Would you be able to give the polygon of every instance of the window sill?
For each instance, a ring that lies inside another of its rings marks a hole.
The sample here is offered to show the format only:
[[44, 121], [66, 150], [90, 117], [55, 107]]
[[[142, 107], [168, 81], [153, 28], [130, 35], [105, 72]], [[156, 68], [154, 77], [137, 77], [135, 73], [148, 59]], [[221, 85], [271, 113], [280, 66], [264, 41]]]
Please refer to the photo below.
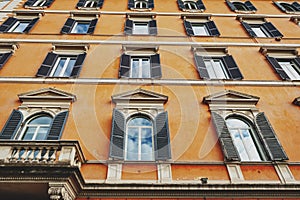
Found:
[[37, 10], [41, 10], [49, 8], [46, 6], [24, 6], [25, 9]]
[[135, 11], [141, 12], [150, 11], [153, 9], [151, 8], [130, 8], [130, 10]]
[[82, 10], [98, 10], [101, 8], [99, 7], [91, 7], [93, 8], [89, 7], [77, 7], [77, 9]]
[[197, 13], [201, 12], [201, 13], [205, 11], [206, 10], [192, 9], [182, 9], [182, 11], [187, 12], [193, 13]]
[[234, 10], [235, 13], [250, 14], [253, 14], [257, 12], [255, 11], [248, 11], [238, 10]]

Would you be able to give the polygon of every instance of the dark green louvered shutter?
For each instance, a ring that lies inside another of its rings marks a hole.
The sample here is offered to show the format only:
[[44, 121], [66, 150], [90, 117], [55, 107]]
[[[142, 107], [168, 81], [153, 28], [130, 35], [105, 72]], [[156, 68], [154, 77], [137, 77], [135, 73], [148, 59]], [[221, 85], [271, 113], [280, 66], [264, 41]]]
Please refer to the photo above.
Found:
[[195, 54], [194, 56], [195, 60], [195, 61], [199, 75], [202, 79], [208, 79], [210, 78], [206, 67], [204, 62], [204, 58], [203, 56], [199, 56]]
[[62, 35], [63, 34], [67, 34], [71, 32], [72, 28], [74, 25], [76, 21], [74, 19], [68, 18], [66, 22], [61, 30]]
[[290, 80], [290, 78], [283, 69], [280, 65], [276, 59], [277, 58], [266, 56], [267, 59], [272, 66], [273, 68], [283, 80]]
[[215, 21], [208, 21], [210, 22], [206, 22], [205, 25], [207, 27], [208, 31], [210, 34], [210, 36], [219, 36], [220, 34], [214, 22]]
[[0, 32], [8, 32], [11, 27], [18, 21], [16, 18], [10, 17], [0, 26]]
[[4, 53], [0, 54], [0, 70], [11, 56], [12, 54], [12, 52], [7, 52], [9, 53]]
[[153, 9], [154, 7], [154, 0], [148, 0], [148, 8]]
[[36, 18], [32, 19], [32, 20], [24, 30], [23, 32], [26, 33], [28, 33], [36, 23], [39, 19], [40, 18]]
[[76, 61], [74, 65], [73, 69], [70, 76], [71, 77], [75, 78], [78, 77], [80, 72], [82, 68], [82, 66], [86, 56], [86, 53], [82, 53], [84, 54], [79, 54], [76, 59]]
[[53, 0], [47, 0], [44, 6], [48, 7], [52, 6], [50, 5], [55, 1]]
[[54, 65], [58, 57], [58, 55], [54, 53], [50, 52], [51, 53], [48, 53], [40, 68], [39, 68], [37, 73], [36, 76], [41, 77], [49, 76], [50, 73], [52, 68]]
[[13, 139], [13, 138], [17, 132], [23, 120], [23, 114], [19, 111], [17, 110], [13, 110], [9, 118], [3, 128], [0, 134], [0, 139]]
[[94, 32], [98, 19], [94, 19], [92, 20], [91, 20], [89, 25], [88, 32], [86, 33], [91, 34]]
[[154, 145], [156, 160], [164, 160], [171, 159], [170, 139], [169, 133], [168, 120], [168, 114], [167, 112], [163, 112], [163, 113], [158, 114], [156, 118], [155, 119], [155, 130], [154, 141], [155, 141]]
[[247, 23], [242, 21], [243, 22], [241, 22], [243, 26], [248, 33], [251, 37], [257, 37], [257, 36], [253, 30], [252, 30], [251, 26]]
[[229, 131], [227, 127], [226, 123], [222, 116], [216, 113], [217, 112], [212, 112], [211, 114], [213, 121], [214, 126], [215, 126], [218, 137], [225, 159], [231, 161], [240, 161], [240, 158], [237, 150], [234, 144]]
[[24, 7], [28, 7], [27, 6], [29, 7], [34, 5], [33, 4], [38, 0], [29, 0], [24, 3]]
[[226, 56], [222, 57], [222, 58], [227, 69], [231, 79], [238, 80], [243, 79], [243, 77], [239, 69], [232, 56], [230, 55]]
[[229, 8], [233, 11], [237, 10], [233, 3], [229, 2], [231, 1], [226, 0], [226, 2]]
[[128, 9], [130, 9], [134, 8], [134, 0], [128, 0]]
[[51, 126], [48, 133], [47, 140], [59, 140], [61, 136], [65, 125], [67, 120], [68, 114], [69, 113], [67, 110], [56, 115], [52, 122]]
[[[300, 68], [300, 57], [296, 57], [295, 59], [294, 57], [294, 61], [299, 68]], [[0, 64], [1, 64], [1, 63], [0, 62]]]
[[87, 0], [79, 0], [76, 6], [78, 8], [84, 7], [85, 1]]
[[260, 136], [263, 141], [265, 147], [271, 159], [271, 160], [276, 161], [288, 160], [288, 158], [285, 152], [276, 135], [269, 121], [263, 112], [259, 113], [258, 113], [255, 119], [255, 121], [258, 127]]
[[177, 0], [178, 6], [179, 8], [183, 10], [184, 8], [185, 10], [185, 8], [184, 4], [182, 0]]
[[151, 55], [150, 57], [151, 73], [151, 78], [161, 78], [162, 76], [162, 74], [160, 62], [160, 58], [159, 54], [154, 54], [156, 55]]
[[286, 12], [286, 10], [279, 2], [275, 1], [272, 2], [281, 10], [281, 11]]
[[112, 127], [110, 143], [110, 156], [111, 158], [124, 159], [124, 147], [125, 127], [125, 117], [122, 112], [121, 112], [116, 109], [114, 109], [113, 112]]
[[130, 69], [131, 56], [130, 55], [122, 54], [120, 62], [119, 77], [120, 79], [120, 77], [124, 77], [128, 78], [129, 77]]
[[201, 10], [205, 10], [206, 9], [202, 1], [203, 0], [198, 0], [197, 3], [196, 1], [197, 9]]
[[184, 25], [186, 32], [188, 36], [193, 36], [194, 34], [192, 27], [192, 24], [188, 21], [184, 20]]
[[149, 22], [149, 34], [152, 35], [157, 35], [157, 25], [156, 20], [152, 20], [150, 21]]
[[300, 11], [300, 4], [297, 2], [293, 2], [291, 5], [298, 11]]
[[96, 7], [101, 8], [102, 8], [104, 1], [105, 0], [98, 0], [97, 5]]
[[243, 4], [249, 9], [247, 10], [253, 11], [257, 11], [256, 7], [249, 1], [247, 1]]
[[132, 35], [133, 31], [133, 21], [129, 19], [126, 19], [124, 31], [126, 35]]
[[263, 27], [269, 32], [272, 37], [279, 38], [283, 37], [283, 36], [276, 28], [271, 22], [267, 22], [263, 24]]

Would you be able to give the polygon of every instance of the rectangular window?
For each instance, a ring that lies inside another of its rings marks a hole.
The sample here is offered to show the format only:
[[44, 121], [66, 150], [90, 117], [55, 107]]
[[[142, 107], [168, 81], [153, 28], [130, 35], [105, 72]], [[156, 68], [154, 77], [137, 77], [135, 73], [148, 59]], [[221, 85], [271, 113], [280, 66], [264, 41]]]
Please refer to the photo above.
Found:
[[287, 75], [289, 76], [291, 80], [300, 80], [300, 68], [293, 60], [289, 59], [277, 59], [277, 60], [279, 64]]
[[251, 37], [273, 38], [282, 38], [283, 36], [271, 22], [265, 22], [265, 19], [263, 18], [254, 18], [249, 19], [243, 18], [243, 20], [241, 23], [245, 29]]
[[149, 34], [149, 29], [148, 22], [134, 22], [133, 25], [133, 34], [145, 34], [145, 35]]
[[250, 24], [250, 25], [252, 29], [258, 38], [259, 37], [270, 37], [270, 35], [266, 29], [264, 28], [262, 24]]
[[44, 7], [48, 7], [52, 4], [54, 0], [29, 0], [25, 2], [24, 6], [25, 8], [32, 7], [38, 7], [42, 8]]
[[196, 23], [192, 23], [192, 27], [194, 34], [194, 35], [199, 36], [206, 36], [210, 35], [205, 25], [206, 24]]
[[88, 8], [92, 8], [97, 6], [97, 1], [95, 0], [89, 0], [85, 2], [84, 7]]
[[137, 58], [133, 57], [132, 59], [131, 57], [131, 63], [130, 78], [151, 78], [150, 67], [150, 58], [144, 57], [139, 57], [141, 58], [135, 57]]
[[132, 18], [130, 19], [126, 19], [125, 25], [124, 32], [126, 35], [157, 35], [157, 27], [156, 20], [151, 20], [153, 19], [149, 18], [149, 21], [138, 21], [141, 19]]
[[26, 20], [18, 20], [11, 28], [8, 32], [16, 32], [20, 33], [24, 32], [24, 31], [27, 27], [29, 25], [30, 21]]
[[91, 34], [94, 32], [98, 19], [84, 20], [77, 20], [72, 18], [68, 18], [61, 30], [61, 33], [66, 34], [72, 33], [75, 34]]
[[74, 26], [71, 31], [71, 33], [76, 33], [83, 34], [88, 33], [89, 25], [90, 27], [90, 22], [84, 21], [76, 21]]
[[37, 18], [27, 19], [22, 19], [11, 17], [9, 17], [0, 27], [0, 32], [4, 32], [19, 33], [28, 33], [36, 23], [39, 19], [37, 16]]
[[208, 73], [210, 78], [213, 79], [228, 79], [229, 77], [228, 73], [225, 66], [220, 58], [209, 58], [211, 59], [204, 58], [204, 62]]
[[207, 20], [206, 22], [201, 22], [204, 20], [200, 18], [199, 19], [200, 22], [194, 22], [194, 18], [193, 21], [193, 22], [186, 20], [184, 20], [184, 24], [187, 35], [192, 36], [219, 36], [220, 34], [220, 32], [218, 30], [214, 21]]
[[74, 67], [76, 61], [76, 57], [63, 56], [59, 56], [50, 74], [50, 76], [57, 77], [70, 77]]
[[104, 2], [104, 0], [79, 0], [76, 6], [79, 10], [80, 9], [90, 10], [93, 9], [91, 10], [101, 8]]

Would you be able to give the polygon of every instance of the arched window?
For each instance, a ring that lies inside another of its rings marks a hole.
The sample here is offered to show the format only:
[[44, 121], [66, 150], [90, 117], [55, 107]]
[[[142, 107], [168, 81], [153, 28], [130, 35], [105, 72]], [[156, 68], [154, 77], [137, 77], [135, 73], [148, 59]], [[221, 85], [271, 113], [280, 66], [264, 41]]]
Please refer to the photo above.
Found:
[[290, 12], [294, 12], [298, 10], [296, 9], [295, 9], [293, 5], [286, 3], [280, 3], [280, 5], [286, 9], [286, 11]]
[[97, 1], [93, 0], [87, 0], [84, 5], [84, 7], [89, 8], [96, 7], [97, 5]]
[[33, 5], [33, 6], [40, 7], [44, 6], [46, 2], [46, 0], [37, 0]]
[[138, 116], [130, 119], [127, 124], [126, 137], [125, 156], [125, 160], [142, 160], [149, 161], [154, 160], [154, 156], [153, 137], [153, 125], [152, 121], [147, 118], [143, 116]]
[[195, 2], [191, 1], [185, 1], [184, 3], [185, 9], [197, 9], [197, 6]]
[[148, 8], [148, 2], [143, 0], [140, 0], [136, 1], [134, 5], [135, 5], [135, 8], [140, 9], [144, 9]]
[[233, 2], [232, 4], [234, 5], [237, 10], [242, 11], [247, 11], [248, 9], [245, 5], [244, 3], [240, 2]]
[[21, 139], [24, 140], [45, 140], [47, 137], [47, 135], [51, 125], [53, 119], [49, 115], [43, 114], [41, 115], [35, 116], [28, 121], [25, 125], [24, 130], [25, 130]]
[[226, 119], [226, 123], [231, 136], [234, 144], [237, 150], [242, 161], [261, 161], [262, 159], [259, 153], [258, 146], [257, 148], [256, 141], [256, 134], [252, 124], [245, 120], [241, 118], [237, 117], [230, 117]]

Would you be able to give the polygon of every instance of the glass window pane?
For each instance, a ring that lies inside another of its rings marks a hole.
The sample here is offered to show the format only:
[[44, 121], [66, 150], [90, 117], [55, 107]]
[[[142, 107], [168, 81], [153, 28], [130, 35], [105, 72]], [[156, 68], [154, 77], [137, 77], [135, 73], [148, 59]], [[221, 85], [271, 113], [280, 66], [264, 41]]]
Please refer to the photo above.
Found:
[[25, 133], [24, 138], [23, 136], [23, 140], [32, 140], [35, 132], [36, 131], [36, 127], [27, 127]]
[[141, 160], [153, 160], [153, 156], [152, 139], [152, 129], [150, 128], [142, 128], [141, 139], [142, 140], [141, 143]]
[[67, 77], [71, 76], [72, 71], [75, 64], [76, 60], [75, 58], [71, 58], [68, 63], [65, 71], [63, 75], [63, 77]]
[[134, 22], [133, 30], [133, 34], [149, 34], [148, 27], [148, 23], [142, 23]]
[[246, 6], [245, 7], [244, 3], [238, 2], [233, 2], [233, 3], [237, 10], [243, 11], [247, 11], [248, 10]]
[[138, 78], [139, 76], [139, 59], [132, 59], [131, 74], [131, 78]]
[[229, 78], [228, 74], [225, 68], [225, 67], [220, 59], [205, 59], [204, 62], [210, 78], [213, 79], [225, 79]]
[[300, 80], [300, 73], [297, 72], [295, 68], [296, 68], [295, 64], [290, 61], [279, 61], [278, 63], [289, 77], [290, 79], [295, 80]]
[[252, 29], [258, 37], [267, 37], [267, 36], [263, 30], [262, 31], [262, 27], [251, 27]]
[[202, 36], [208, 36], [209, 34], [204, 24], [192, 24], [192, 28], [195, 35]]
[[36, 136], [35, 140], [45, 140], [49, 129], [49, 127], [40, 127], [38, 130], [38, 132]]
[[152, 122], [149, 120], [145, 118], [140, 117], [136, 117], [138, 118], [135, 118], [131, 120], [130, 121], [128, 124], [128, 126], [152, 126]]
[[19, 24], [11, 31], [14, 32], [23, 32], [29, 24], [29, 22], [22, 21], [18, 21], [20, 22], [16, 22]]
[[29, 123], [30, 125], [37, 124], [50, 125], [51, 121], [52, 123], [52, 118], [51, 118], [47, 116], [44, 116], [36, 118]]
[[89, 28], [89, 22], [77, 22], [72, 31], [70, 32], [73, 33], [87, 33]]
[[127, 135], [127, 154], [126, 156], [127, 160], [138, 160], [138, 156], [139, 140], [138, 128], [128, 128]]
[[60, 76], [60, 74], [64, 66], [67, 59], [68, 58], [59, 58], [56, 69], [55, 70], [53, 74], [53, 76]]
[[150, 72], [150, 60], [148, 59], [142, 59], [142, 78], [149, 78], [151, 77]]

